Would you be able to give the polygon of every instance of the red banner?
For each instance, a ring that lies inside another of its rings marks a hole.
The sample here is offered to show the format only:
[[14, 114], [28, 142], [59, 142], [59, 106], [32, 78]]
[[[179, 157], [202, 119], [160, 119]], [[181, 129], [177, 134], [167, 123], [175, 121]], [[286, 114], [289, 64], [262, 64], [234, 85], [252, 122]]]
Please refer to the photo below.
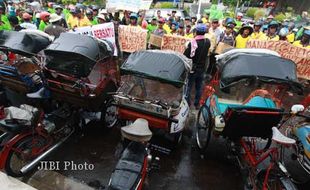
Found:
[[297, 66], [298, 77], [301, 78], [305, 79], [310, 80], [310, 49], [299, 47], [294, 46], [288, 42], [284, 41], [271, 41], [253, 40], [249, 40], [247, 44], [247, 48], [260, 48], [269, 49], [277, 52], [284, 58], [289, 59], [295, 62]]

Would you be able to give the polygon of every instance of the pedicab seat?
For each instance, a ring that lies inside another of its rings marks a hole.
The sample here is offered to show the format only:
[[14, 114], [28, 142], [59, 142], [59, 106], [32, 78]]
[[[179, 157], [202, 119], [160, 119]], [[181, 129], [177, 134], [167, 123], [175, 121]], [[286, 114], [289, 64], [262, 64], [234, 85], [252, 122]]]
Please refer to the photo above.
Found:
[[251, 98], [248, 102], [242, 105], [242, 104], [222, 102], [217, 99], [219, 98], [216, 98], [216, 102], [217, 106], [219, 109], [220, 113], [224, 113], [228, 107], [241, 107], [239, 106], [247, 107], [251, 107], [268, 108], [276, 108], [276, 104], [275, 103], [272, 99], [264, 97], [258, 96], [254, 96], [256, 97]]
[[280, 122], [283, 116], [282, 112], [284, 111], [283, 109], [269, 108], [256, 107], [242, 106], [237, 106], [233, 107], [228, 107], [224, 113], [225, 127], [222, 133], [223, 135], [232, 139], [237, 139], [241, 137], [251, 137], [272, 138], [272, 127], [277, 126]]
[[111, 180], [109, 188], [111, 190], [131, 190], [133, 186], [134, 187], [137, 182], [138, 184], [138, 179], [140, 179], [141, 172], [143, 168], [144, 159], [146, 152], [145, 146], [141, 143], [132, 141], [127, 147], [124, 151], [121, 158], [117, 164], [116, 168], [111, 177]]

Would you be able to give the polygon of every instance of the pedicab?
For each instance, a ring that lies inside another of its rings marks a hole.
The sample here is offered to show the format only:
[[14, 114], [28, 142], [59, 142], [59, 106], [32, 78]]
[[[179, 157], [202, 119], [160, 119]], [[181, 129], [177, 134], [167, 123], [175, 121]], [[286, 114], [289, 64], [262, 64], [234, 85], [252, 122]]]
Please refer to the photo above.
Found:
[[37, 96], [40, 97], [47, 88], [50, 92], [52, 99], [60, 102], [67, 103], [77, 108], [81, 108], [91, 114], [88, 114], [87, 118], [98, 119], [105, 122], [108, 127], [114, 125], [116, 121], [115, 112], [115, 108], [112, 104], [113, 97], [109, 94], [116, 91], [117, 87], [116, 75], [117, 71], [117, 67], [116, 63], [113, 59], [113, 54], [114, 50], [112, 44], [107, 41], [98, 39], [88, 36], [69, 33], [62, 33], [53, 43], [44, 50], [46, 58], [46, 63], [44, 67], [44, 77], [46, 80], [46, 87], [41, 89], [35, 94], [30, 95], [33, 97]]
[[0, 31], [0, 49], [1, 53], [0, 68], [0, 77], [1, 85], [5, 88], [12, 90], [15, 92], [25, 95], [26, 93], [35, 91], [40, 88], [40, 77], [35, 73], [41, 69], [42, 61], [42, 54], [39, 53], [50, 44], [52, 39], [46, 34], [42, 32], [25, 30], [20, 32], [12, 31]]
[[170, 51], [149, 50], [132, 53], [129, 57], [123, 64], [121, 67], [121, 84], [114, 97], [118, 110], [118, 118], [122, 121], [133, 121], [138, 118], [142, 118], [147, 120], [152, 131], [156, 135], [161, 134], [174, 142], [178, 142], [182, 136], [182, 132], [185, 126], [186, 120], [189, 114], [189, 107], [185, 99], [185, 91], [188, 73], [191, 69], [191, 61], [181, 54]]
[[[215, 139], [215, 137], [221, 137], [225, 138], [232, 156], [246, 175], [244, 179], [245, 184], [245, 188], [262, 189], [274, 189], [273, 185], [277, 187], [281, 186], [285, 189], [295, 189], [285, 168], [282, 164], [282, 154], [284, 147], [293, 145], [296, 141], [281, 134], [277, 127], [285, 114], [281, 104], [281, 96], [285, 93], [289, 92], [302, 93], [302, 86], [298, 81], [295, 63], [289, 60], [281, 58], [276, 52], [260, 49], [241, 49], [239, 50], [231, 50], [221, 55], [217, 56], [217, 73], [210, 84], [205, 87], [202, 103], [197, 116], [196, 125], [196, 140], [200, 151], [203, 156], [207, 156], [206, 150], [211, 139]], [[259, 168], [260, 165], [270, 158], [268, 167]], [[273, 142], [277, 146], [270, 146]], [[270, 185], [271, 181], [276, 183], [274, 184]]]

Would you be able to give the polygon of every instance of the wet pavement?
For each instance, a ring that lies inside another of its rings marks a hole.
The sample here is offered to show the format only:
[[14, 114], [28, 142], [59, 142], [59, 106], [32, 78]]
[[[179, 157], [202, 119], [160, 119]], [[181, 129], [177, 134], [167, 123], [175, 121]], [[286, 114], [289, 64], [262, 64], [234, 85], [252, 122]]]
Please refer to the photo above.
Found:
[[[227, 150], [224, 141], [220, 139], [211, 141], [206, 158], [202, 160], [192, 136], [192, 128], [194, 124], [194, 119], [195, 113], [191, 113], [190, 122], [184, 133], [182, 142], [170, 155], [158, 154], [160, 158], [160, 168], [149, 173], [144, 185], [144, 189], [148, 190], [163, 189], [167, 190], [188, 189], [196, 190], [201, 189], [212, 189], [216, 190], [231, 189], [242, 189], [241, 176], [238, 169], [227, 157]], [[39, 189], [46, 189], [44, 185], [49, 184], [52, 188], [47, 189], [87, 189], [85, 184], [96, 189], [106, 189], [111, 174], [118, 160], [121, 149], [120, 140], [121, 140], [119, 128], [108, 129], [101, 126], [94, 122], [86, 127], [82, 132], [78, 132], [68, 141], [48, 158], [52, 161], [72, 161], [76, 164], [81, 164], [85, 162], [94, 165], [94, 169], [92, 170], [64, 170], [64, 165], [60, 164], [60, 171], [42, 171], [36, 172], [31, 176], [22, 180]], [[81, 183], [79, 188], [74, 183], [70, 182], [72, 180]], [[62, 176], [69, 178], [69, 182], [65, 180]], [[38, 183], [41, 179], [45, 184]]]

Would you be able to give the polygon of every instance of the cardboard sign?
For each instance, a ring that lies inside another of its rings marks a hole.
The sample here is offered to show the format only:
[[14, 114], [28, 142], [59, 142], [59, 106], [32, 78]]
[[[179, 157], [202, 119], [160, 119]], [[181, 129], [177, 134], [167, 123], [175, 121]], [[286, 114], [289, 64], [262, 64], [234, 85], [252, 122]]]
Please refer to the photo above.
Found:
[[157, 35], [151, 34], [150, 36], [149, 43], [154, 46], [159, 47], [161, 47], [162, 39], [162, 37]]
[[99, 39], [104, 39], [112, 43], [114, 48], [114, 56], [117, 56], [117, 50], [115, 38], [114, 24], [111, 21], [110, 23], [106, 23], [92, 26], [81, 27], [77, 28], [73, 31], [71, 32], [85, 35], [89, 35], [95, 37]]
[[165, 35], [164, 35], [162, 39], [162, 44], [161, 49], [164, 50], [172, 50], [180, 53], [183, 54], [186, 48], [186, 44], [191, 40], [189, 39], [181, 36]]
[[225, 43], [221, 42], [219, 42], [216, 48], [215, 53], [217, 54], [221, 54], [225, 51], [224, 50], [228, 49], [233, 48], [233, 47]]
[[139, 27], [132, 26], [128, 26], [120, 25], [119, 28], [118, 33], [119, 31], [119, 41], [120, 47], [123, 52], [127, 52], [131, 53], [137, 51], [144, 50], [146, 49], [147, 39], [147, 30], [145, 30]]
[[249, 40], [247, 44], [247, 48], [260, 48], [269, 49], [277, 52], [284, 58], [285, 58], [289, 59], [295, 62], [297, 66], [297, 73], [299, 78], [310, 80], [310, 49], [299, 47], [297, 47], [285, 41], [271, 41], [253, 40]]
[[152, 0], [108, 0], [106, 4], [106, 9], [111, 11], [122, 10], [126, 10], [134, 12], [138, 12], [140, 10], [149, 10], [150, 6], [151, 6]]

